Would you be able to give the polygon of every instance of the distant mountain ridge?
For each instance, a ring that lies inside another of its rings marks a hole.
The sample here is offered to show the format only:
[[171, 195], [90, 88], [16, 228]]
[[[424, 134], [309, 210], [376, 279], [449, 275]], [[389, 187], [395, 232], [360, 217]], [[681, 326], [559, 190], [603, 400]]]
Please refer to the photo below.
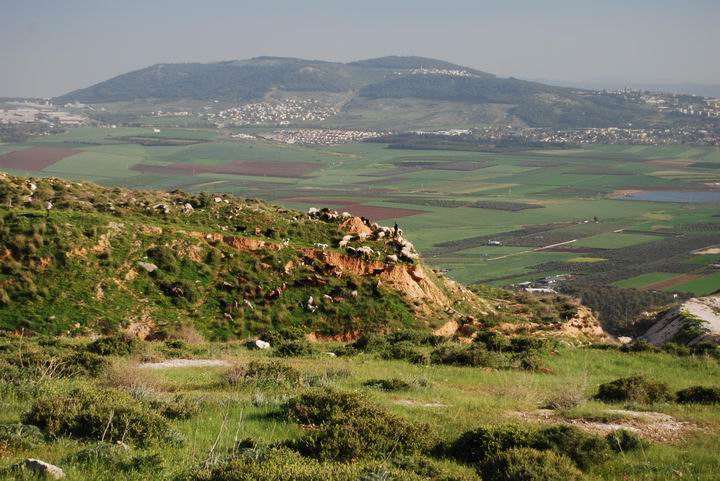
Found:
[[348, 108], [376, 100], [370, 108], [378, 108], [377, 101], [397, 99], [415, 99], [419, 101], [450, 102], [472, 105], [505, 105], [509, 115], [531, 126], [547, 127], [614, 126], [625, 123], [643, 124], [655, 113], [652, 109], [636, 104], [586, 95], [575, 89], [510, 78], [501, 78], [489, 73], [440, 60], [413, 56], [389, 56], [346, 63], [279, 57], [266, 57], [210, 63], [157, 64], [143, 69], [123, 74], [89, 87], [68, 93], [55, 99], [59, 102], [103, 103], [157, 99], [165, 101], [188, 99], [237, 103], [261, 100], [269, 93], [275, 91], [303, 92], [325, 94], [342, 94], [349, 99]]

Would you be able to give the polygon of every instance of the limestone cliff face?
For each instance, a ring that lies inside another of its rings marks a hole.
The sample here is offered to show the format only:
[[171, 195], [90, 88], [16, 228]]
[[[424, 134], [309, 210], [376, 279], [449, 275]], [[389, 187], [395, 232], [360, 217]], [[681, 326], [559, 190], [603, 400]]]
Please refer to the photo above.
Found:
[[698, 298], [693, 298], [659, 315], [657, 321], [641, 338], [653, 344], [660, 345], [669, 342], [679, 342], [693, 345], [703, 341], [711, 341], [720, 342], [720, 295]]

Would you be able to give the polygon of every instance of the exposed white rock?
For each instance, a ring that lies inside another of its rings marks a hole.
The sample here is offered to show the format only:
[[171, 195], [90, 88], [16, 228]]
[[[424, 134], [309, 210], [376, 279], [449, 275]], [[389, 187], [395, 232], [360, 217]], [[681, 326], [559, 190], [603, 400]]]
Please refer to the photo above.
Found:
[[57, 480], [65, 478], [65, 474], [63, 470], [57, 466], [51, 464], [38, 459], [30, 458], [24, 461], [23, 465], [27, 470], [47, 478]]
[[158, 269], [157, 265], [156, 265], [152, 263], [144, 262], [141, 261], [137, 263], [137, 266], [142, 269], [149, 273], [151, 273], [157, 270]]

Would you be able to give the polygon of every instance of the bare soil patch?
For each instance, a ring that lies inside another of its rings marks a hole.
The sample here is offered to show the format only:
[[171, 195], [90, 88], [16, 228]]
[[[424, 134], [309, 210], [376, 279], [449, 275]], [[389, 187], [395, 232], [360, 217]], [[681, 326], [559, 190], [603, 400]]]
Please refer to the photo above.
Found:
[[146, 363], [139, 364], [139, 367], [143, 369], [154, 369], [152, 370], [161, 369], [179, 368], [196, 367], [218, 367], [229, 366], [232, 364], [226, 360], [214, 359], [173, 359], [160, 362]]
[[66, 148], [32, 148], [24, 150], [10, 152], [0, 156], [0, 167], [10, 169], [36, 171], [40, 171], [67, 157], [84, 152], [80, 150]]
[[696, 161], [689, 159], [662, 159], [658, 160], [651, 160], [644, 162], [648, 164], [665, 167], [686, 167], [689, 165], [694, 163]]
[[641, 288], [641, 290], [660, 290], [672, 287], [683, 283], [688, 282], [703, 276], [698, 275], [690, 274], [686, 274], [662, 281], [647, 285]]
[[158, 173], [174, 175], [189, 176], [205, 173], [258, 176], [297, 178], [302, 178], [309, 172], [320, 168], [322, 164], [265, 160], [259, 161], [246, 161], [238, 160], [227, 164], [211, 165], [201, 165], [186, 163], [176, 163], [169, 165], [134, 164], [131, 170], [147, 173]]
[[605, 435], [617, 429], [626, 429], [634, 432], [649, 440], [660, 442], [671, 442], [683, 440], [688, 431], [699, 428], [688, 422], [679, 421], [669, 415], [656, 412], [644, 412], [615, 409], [610, 409], [603, 412], [609, 419], [605, 421], [594, 418], [585, 418], [567, 419], [557, 415], [555, 411], [546, 409], [540, 409], [532, 412], [512, 412], [511, 415], [519, 418], [536, 421], [557, 424], [571, 425], [592, 433], [600, 435]]

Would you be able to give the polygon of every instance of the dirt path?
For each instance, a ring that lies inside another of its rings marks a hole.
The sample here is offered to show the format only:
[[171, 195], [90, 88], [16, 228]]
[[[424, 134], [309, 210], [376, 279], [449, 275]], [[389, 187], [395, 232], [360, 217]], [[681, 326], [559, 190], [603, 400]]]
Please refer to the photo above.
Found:
[[154, 369], [152, 370], [161, 369], [179, 368], [196, 367], [211, 367], [228, 366], [232, 365], [229, 361], [218, 359], [173, 359], [160, 362], [148, 363], [142, 363], [139, 367], [143, 369]]
[[625, 429], [636, 433], [647, 439], [662, 442], [673, 442], [682, 440], [688, 431], [699, 428], [691, 423], [676, 420], [671, 415], [655, 412], [645, 412], [616, 409], [608, 409], [602, 413], [609, 416], [608, 421], [592, 418], [576, 418], [570, 419], [559, 416], [554, 410], [540, 409], [532, 412], [512, 412], [511, 415], [524, 419], [550, 423], [556, 423], [574, 426], [591, 433], [605, 435], [618, 429]]

